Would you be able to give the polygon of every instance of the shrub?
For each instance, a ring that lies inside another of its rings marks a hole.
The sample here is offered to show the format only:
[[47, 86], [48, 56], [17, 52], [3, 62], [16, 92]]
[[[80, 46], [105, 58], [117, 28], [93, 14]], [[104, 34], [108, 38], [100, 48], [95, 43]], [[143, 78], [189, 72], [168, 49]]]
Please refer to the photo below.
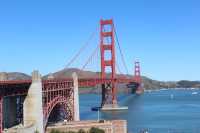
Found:
[[57, 130], [54, 130], [54, 129], [49, 133], [105, 133], [105, 131], [101, 129], [92, 127], [89, 132], [87, 132], [82, 129], [81, 129], [77, 132], [71, 131], [65, 132], [61, 132]]
[[50, 132], [53, 133], [62, 133], [57, 130], [54, 130], [54, 129]]
[[[63, 132], [56, 130], [53, 129], [50, 133], [77, 133], [72, 131], [64, 132]], [[81, 133], [86, 133], [84, 132], [80, 132]], [[79, 133], [79, 132], [78, 132], [78, 133]]]
[[73, 131], [68, 131], [70, 132], [62, 132], [65, 133], [77, 133]]
[[39, 131], [37, 130], [33, 133], [39, 133]]
[[80, 133], [87, 133], [82, 129], [81, 129], [77, 132]]
[[105, 131], [101, 129], [93, 127], [92, 127], [89, 132], [90, 133], [105, 133]]

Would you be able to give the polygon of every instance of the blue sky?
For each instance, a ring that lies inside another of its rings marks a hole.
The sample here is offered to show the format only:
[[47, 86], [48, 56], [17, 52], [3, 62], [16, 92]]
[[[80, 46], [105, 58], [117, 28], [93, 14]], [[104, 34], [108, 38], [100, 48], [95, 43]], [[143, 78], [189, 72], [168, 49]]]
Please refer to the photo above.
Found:
[[[136, 58], [140, 60], [142, 69], [142, 74], [157, 80], [178, 80], [183, 79], [196, 80], [200, 80], [200, 52], [200, 0], [122, 0], [65, 0], [16, 0], [0, 0], [0, 7], [0, 71], [5, 71], [9, 72], [18, 71], [30, 74], [33, 69], [38, 69], [43, 75], [52, 72], [62, 69], [88, 39], [92, 32], [96, 31], [96, 35], [89, 47], [82, 53], [81, 58], [71, 66], [81, 67], [84, 61], [98, 44], [98, 40], [99, 34], [97, 30], [100, 18], [104, 19], [113, 18], [116, 26], [119, 39], [128, 67], [130, 73], [133, 73], [133, 62]], [[86, 69], [98, 70], [100, 64], [94, 64]]]

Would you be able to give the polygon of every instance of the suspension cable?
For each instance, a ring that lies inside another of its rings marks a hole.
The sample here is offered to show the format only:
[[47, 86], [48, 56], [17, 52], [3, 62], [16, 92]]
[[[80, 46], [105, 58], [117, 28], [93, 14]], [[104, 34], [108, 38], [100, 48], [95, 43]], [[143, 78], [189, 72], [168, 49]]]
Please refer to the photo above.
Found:
[[[123, 64], [126, 70], [127, 75], [129, 72], [128, 72], [128, 69], [125, 61], [124, 56], [118, 39], [117, 32], [116, 32], [115, 26], [114, 26], [114, 33], [115, 33], [116, 39], [118, 46], [119, 47], [120, 55], [121, 55], [121, 59], [122, 59]], [[113, 24], [114, 25], [114, 24]]]
[[96, 31], [96, 30], [90, 35], [89, 39], [85, 42], [87, 43], [84, 43], [84, 44], [79, 50], [77, 53], [76, 55], [75, 53], [75, 55], [68, 63], [65, 68], [69, 68], [69, 67], [80, 55], [83, 50], [84, 52], [84, 48], [85, 50], [86, 48], [89, 44], [92, 39], [94, 38]]
[[118, 63], [117, 62], [116, 60], [117, 71], [118, 69], [119, 74], [122, 74], [122, 72], [120, 68]]
[[94, 56], [97, 52], [99, 48], [99, 45], [97, 45], [97, 46], [93, 52], [89, 57], [85, 64], [83, 66], [81, 70], [84, 70], [85, 68], [93, 58]]
[[[122, 72], [120, 68], [118, 62], [117, 64], [117, 60], [115, 61], [117, 69], [120, 75], [121, 73], [122, 75]], [[106, 39], [107, 43], [109, 43], [109, 39], [107, 37]], [[106, 31], [105, 28], [103, 28], [104, 32]]]

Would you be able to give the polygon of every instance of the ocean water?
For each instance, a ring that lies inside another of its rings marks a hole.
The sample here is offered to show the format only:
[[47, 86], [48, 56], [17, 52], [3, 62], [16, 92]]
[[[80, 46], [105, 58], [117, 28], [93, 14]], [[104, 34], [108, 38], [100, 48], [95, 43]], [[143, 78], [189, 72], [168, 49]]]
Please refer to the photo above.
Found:
[[[158, 91], [146, 92], [141, 96], [122, 94], [118, 96], [119, 104], [123, 106], [127, 106], [130, 108], [126, 111], [116, 112], [100, 112], [100, 119], [123, 119], [127, 120], [128, 124], [128, 133], [139, 133], [144, 130], [146, 130], [150, 133], [200, 133], [200, 90], [181, 90], [162, 90]], [[97, 112], [91, 111], [91, 107], [99, 106], [101, 99], [100, 95], [94, 94], [82, 94], [80, 97], [80, 112], [82, 120], [97, 119], [98, 117]]]

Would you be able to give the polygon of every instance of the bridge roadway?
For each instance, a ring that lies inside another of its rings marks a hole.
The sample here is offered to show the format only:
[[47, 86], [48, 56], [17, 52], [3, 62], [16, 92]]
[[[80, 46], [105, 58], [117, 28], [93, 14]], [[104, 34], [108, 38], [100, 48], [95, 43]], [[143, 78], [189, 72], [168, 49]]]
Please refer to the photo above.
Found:
[[[20, 111], [13, 112], [3, 112], [4, 101], [4, 97], [9, 97], [10, 99], [9, 105], [12, 111], [16, 108], [15, 102], [11, 102], [12, 100], [15, 101], [14, 96], [24, 97], [25, 95], [25, 100], [20, 102], [24, 109], [22, 109], [24, 115], [23, 119], [24, 125], [28, 125], [32, 120], [36, 121], [36, 126], [40, 129], [39, 132], [41, 132], [45, 128], [51, 112], [55, 108], [63, 109], [66, 115], [65, 119], [69, 121], [75, 120], [78, 114], [76, 110], [78, 104], [74, 101], [78, 101], [78, 87], [92, 87], [102, 83], [102, 101], [101, 106], [107, 105], [117, 106], [116, 89], [116, 83], [123, 83], [132, 84], [133, 82], [137, 84], [137, 89], [139, 93], [142, 92], [141, 83], [140, 70], [139, 63], [136, 63], [134, 79], [121, 78], [117, 77], [115, 69], [115, 43], [116, 33], [114, 25], [113, 20], [100, 20], [100, 38], [101, 64], [101, 78], [96, 78], [78, 79], [77, 75], [71, 79], [62, 79], [42, 80], [41, 75], [37, 72], [32, 72], [32, 80], [23, 80], [1, 81], [2, 77], [0, 75], [0, 133], [2, 133], [3, 128], [3, 114], [8, 113], [9, 117], [13, 116]], [[111, 77], [107, 79], [106, 72], [106, 67], [111, 67]], [[105, 51], [109, 52], [111, 56], [110, 60], [105, 60]], [[107, 44], [105, 41], [107, 37], [111, 37], [111, 41]], [[38, 110], [41, 113], [37, 113]], [[110, 27], [108, 29], [105, 27]], [[118, 38], [117, 40], [119, 45]]]
[[[43, 112], [44, 122], [44, 127], [46, 127], [49, 117], [54, 108], [57, 107], [57, 103], [62, 105], [65, 112], [66, 120], [69, 121], [73, 121], [74, 119], [75, 112], [74, 101], [74, 79], [68, 79], [70, 78], [66, 79], [59, 79], [45, 80], [41, 80], [42, 98]], [[5, 116], [2, 115], [4, 115], [3, 110], [3, 102], [5, 97], [12, 99], [17, 96], [22, 97], [28, 95], [29, 91], [31, 87], [34, 82], [32, 77], [32, 80], [10, 80], [0, 81], [0, 133], [2, 132], [4, 123], [3, 120]], [[77, 83], [79, 87], [91, 87], [95, 86], [99, 84], [104, 84], [113, 82], [112, 78], [110, 79], [90, 78], [86, 78], [88, 79], [78, 79]], [[134, 80], [133, 79], [121, 78], [117, 78], [113, 81], [117, 83], [127, 83], [134, 82]], [[9, 103], [10, 107], [14, 106], [13, 103]], [[23, 113], [23, 109], [19, 111]], [[17, 110], [15, 113], [19, 113]], [[9, 113], [7, 117], [10, 117]], [[24, 107], [23, 103], [21, 103]]]
[[[6, 81], [0, 81], [0, 95], [6, 96], [10, 96], [23, 95], [27, 93], [28, 89], [30, 86], [32, 82], [32, 80], [8, 80]], [[92, 78], [86, 78], [84, 79], [79, 79], [78, 82], [79, 87], [91, 87], [95, 86], [99, 84], [104, 84], [113, 82], [112, 81], [112, 79], [108, 79]], [[43, 90], [44, 88], [46, 92], [47, 91], [49, 90], [45, 89], [47, 85], [51, 84], [52, 85], [57, 86], [62, 85], [60, 86], [65, 85], [69, 87], [72, 86], [73, 82], [73, 79], [67, 78], [63, 79], [59, 79], [47, 80], [42, 80]], [[124, 78], [117, 78], [113, 80], [117, 83], [127, 83], [127, 84], [131, 82], [136, 82], [132, 79]]]

